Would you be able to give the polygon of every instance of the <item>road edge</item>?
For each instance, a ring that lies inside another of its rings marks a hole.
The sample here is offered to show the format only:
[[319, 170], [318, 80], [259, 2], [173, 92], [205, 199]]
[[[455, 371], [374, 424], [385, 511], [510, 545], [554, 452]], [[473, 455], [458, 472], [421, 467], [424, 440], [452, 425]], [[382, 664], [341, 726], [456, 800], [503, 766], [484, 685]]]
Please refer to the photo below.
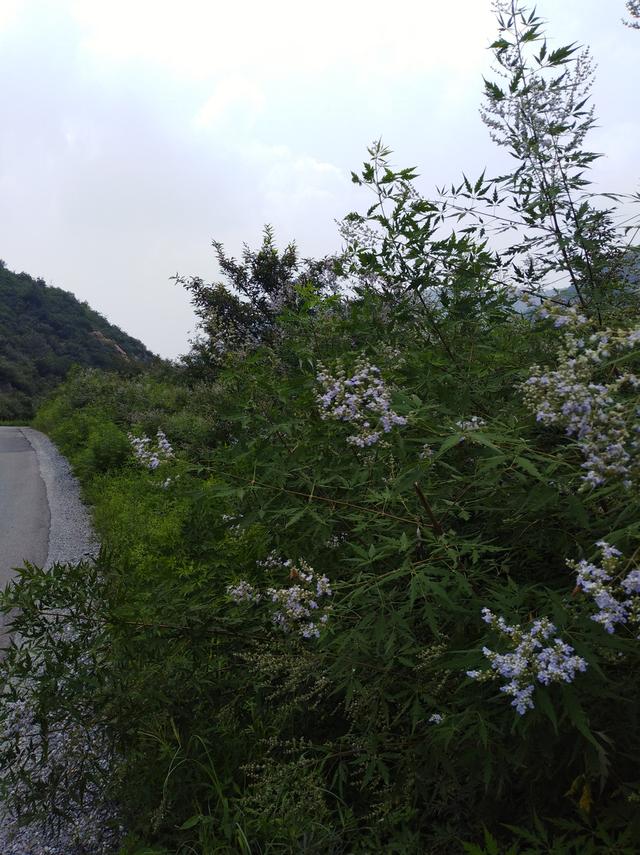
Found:
[[99, 547], [91, 522], [88, 510], [81, 499], [79, 482], [75, 477], [67, 460], [58, 450], [54, 443], [44, 434], [32, 428], [20, 427], [21, 431], [35, 452], [41, 477], [44, 482], [50, 514], [48, 550], [45, 568], [49, 568], [56, 563], [74, 563], [97, 555]]

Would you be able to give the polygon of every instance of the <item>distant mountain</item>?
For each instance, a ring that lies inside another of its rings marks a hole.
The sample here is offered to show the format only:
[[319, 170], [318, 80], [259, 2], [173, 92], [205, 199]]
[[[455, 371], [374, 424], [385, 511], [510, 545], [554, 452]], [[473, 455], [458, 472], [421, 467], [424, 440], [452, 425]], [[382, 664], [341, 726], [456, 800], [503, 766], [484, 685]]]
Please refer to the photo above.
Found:
[[[617, 280], [618, 285], [610, 290], [610, 298], [622, 297], [626, 295], [637, 294], [640, 283], [640, 247], [632, 246], [625, 251], [615, 266], [610, 270], [604, 268], [603, 272], [610, 275], [613, 281]], [[569, 302], [575, 301], [577, 294], [575, 286], [570, 286], [556, 291], [556, 296]]]
[[[632, 246], [627, 248], [618, 261], [615, 267], [604, 273], [609, 273], [611, 280], [607, 294], [607, 298], [611, 301], [615, 301], [617, 305], [626, 305], [631, 301], [635, 307], [638, 303], [638, 295], [640, 291], [640, 246]], [[574, 285], [562, 288], [546, 289], [542, 292], [547, 296], [558, 299], [568, 304], [577, 304], [577, 293]], [[522, 300], [518, 300], [512, 305], [517, 312], [526, 315], [533, 311], [533, 307], [528, 303]]]
[[129, 336], [83, 302], [78, 301], [72, 294], [59, 288], [49, 286], [41, 279], [34, 279], [26, 273], [14, 274], [0, 260], [0, 420], [31, 419], [39, 400], [64, 378], [73, 365], [111, 369], [134, 370], [142, 363], [149, 363], [157, 358], [139, 341]]

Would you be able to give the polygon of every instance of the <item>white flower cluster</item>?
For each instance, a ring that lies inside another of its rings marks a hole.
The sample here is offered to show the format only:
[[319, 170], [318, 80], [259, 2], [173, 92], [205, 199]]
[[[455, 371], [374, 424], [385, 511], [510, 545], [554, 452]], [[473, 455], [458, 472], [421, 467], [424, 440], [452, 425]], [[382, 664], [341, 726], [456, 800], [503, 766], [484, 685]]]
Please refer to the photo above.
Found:
[[346, 532], [342, 532], [338, 534], [333, 534], [325, 543], [325, 547], [329, 549], [336, 549], [346, 542], [348, 538]]
[[598, 382], [603, 363], [611, 357], [622, 355], [640, 345], [640, 329], [596, 332], [586, 338], [578, 337], [578, 327], [583, 321], [581, 316], [571, 316], [572, 328], [567, 331], [555, 370], [545, 370], [534, 364], [530, 376], [523, 385], [525, 403], [542, 424], [563, 426], [569, 436], [575, 437], [585, 458], [582, 490], [598, 486], [612, 480], [619, 480], [628, 489], [639, 480], [640, 472], [640, 443], [637, 438], [640, 431], [636, 393], [640, 385], [640, 379], [635, 374], [618, 370], [606, 377], [607, 383]]
[[174, 457], [174, 452], [166, 436], [162, 430], [158, 430], [155, 441], [152, 445], [151, 439], [145, 435], [138, 437], [129, 432], [128, 437], [133, 448], [134, 454], [138, 462], [150, 470], [154, 470], [163, 462]]
[[617, 624], [630, 626], [637, 634], [640, 630], [640, 569], [636, 567], [625, 574], [622, 568], [623, 560], [621, 551], [605, 542], [600, 540], [597, 544], [601, 556], [598, 565], [584, 560], [579, 562], [567, 561], [568, 566], [577, 573], [576, 586], [591, 597], [598, 610], [591, 618], [602, 626], [609, 633], [614, 633]]
[[456, 426], [461, 430], [467, 432], [480, 430], [486, 425], [486, 421], [482, 418], [477, 416], [473, 416], [467, 419], [461, 419], [456, 422]]
[[483, 653], [489, 659], [490, 669], [468, 671], [467, 675], [472, 679], [485, 681], [503, 678], [507, 681], [499, 689], [512, 698], [511, 704], [521, 716], [528, 710], [534, 708], [533, 695], [536, 681], [545, 686], [557, 682], [572, 683], [577, 671], [584, 672], [588, 666], [585, 660], [575, 654], [573, 648], [556, 636], [551, 644], [545, 644], [556, 632], [556, 627], [546, 618], [535, 620], [529, 630], [525, 631], [518, 625], [508, 626], [503, 618], [495, 616], [487, 607], [482, 610], [482, 619], [507, 640], [512, 648], [510, 652], [501, 655], [484, 646]]
[[348, 378], [343, 368], [339, 368], [335, 375], [328, 374], [322, 367], [316, 378], [323, 390], [317, 397], [321, 418], [347, 422], [356, 431], [348, 437], [347, 442], [361, 448], [372, 446], [396, 426], [405, 426], [408, 420], [393, 411], [389, 392], [382, 379], [378, 368], [362, 360], [357, 363], [355, 373]]
[[266, 572], [271, 572], [275, 570], [286, 569], [290, 568], [292, 565], [291, 559], [283, 560], [276, 550], [272, 550], [265, 558], [256, 562], [258, 568]]
[[272, 612], [272, 621], [284, 632], [295, 632], [306, 639], [319, 637], [321, 628], [328, 620], [330, 608], [326, 600], [332, 596], [329, 580], [325, 575], [317, 577], [311, 567], [302, 560], [295, 564], [288, 562], [282, 562], [282, 566], [290, 567], [290, 577], [295, 584], [281, 588], [268, 587], [264, 594], [249, 583], [243, 580], [227, 588], [227, 594], [237, 603], [257, 604], [267, 598], [276, 608]]

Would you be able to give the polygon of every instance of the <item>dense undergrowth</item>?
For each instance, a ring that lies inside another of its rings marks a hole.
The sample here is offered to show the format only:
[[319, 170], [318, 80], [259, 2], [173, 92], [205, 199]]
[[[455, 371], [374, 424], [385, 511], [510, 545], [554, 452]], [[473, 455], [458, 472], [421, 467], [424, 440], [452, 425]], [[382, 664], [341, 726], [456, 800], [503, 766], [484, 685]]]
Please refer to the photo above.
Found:
[[[48, 589], [61, 586], [94, 669], [92, 716], [110, 735], [115, 751], [106, 779], [130, 834], [122, 853], [559, 853], [634, 853], [640, 844], [640, 730], [638, 721], [640, 594], [638, 499], [638, 299], [629, 269], [631, 255], [608, 213], [570, 195], [581, 192], [580, 108], [575, 97], [558, 130], [558, 103], [545, 129], [555, 144], [522, 154], [521, 129], [535, 79], [518, 77], [505, 92], [487, 89], [525, 164], [517, 177], [463, 184], [437, 205], [418, 196], [412, 170], [394, 171], [380, 145], [355, 180], [375, 191], [373, 207], [344, 221], [345, 253], [337, 262], [300, 262], [293, 246], [278, 254], [268, 230], [262, 248], [234, 262], [217, 244], [218, 259], [234, 290], [185, 279], [202, 322], [202, 337], [182, 365], [127, 379], [98, 371], [77, 371], [41, 409], [36, 422], [68, 456], [82, 482], [104, 545], [97, 572], [79, 578], [77, 568], [34, 582], [33, 567], [3, 601], [35, 615]], [[509, 254], [489, 252], [484, 224], [474, 219], [478, 199], [498, 205], [507, 193], [529, 231]], [[510, 45], [542, 44], [538, 19], [522, 11], [503, 21], [495, 52], [509, 69]], [[51, 639], [41, 700], [45, 712], [73, 703], [73, 693], [54, 693], [59, 644]], [[544, 288], [552, 272], [564, 273], [571, 291], [555, 297]], [[564, 74], [572, 54], [556, 52], [549, 59], [551, 74]], [[523, 312], [509, 277], [538, 298]], [[458, 233], [442, 233], [452, 211], [472, 224]], [[558, 189], [549, 196], [533, 179], [542, 172]], [[520, 123], [508, 124], [519, 97]], [[570, 130], [574, 144], [559, 147]]]

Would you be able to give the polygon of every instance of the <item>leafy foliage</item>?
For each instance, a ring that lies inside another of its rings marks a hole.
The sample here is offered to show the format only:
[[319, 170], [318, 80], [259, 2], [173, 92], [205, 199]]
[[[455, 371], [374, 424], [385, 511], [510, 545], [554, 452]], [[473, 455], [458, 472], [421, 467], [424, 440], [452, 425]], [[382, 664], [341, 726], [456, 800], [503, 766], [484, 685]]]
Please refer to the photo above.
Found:
[[261, 248], [256, 252], [245, 245], [241, 262], [227, 256], [221, 243], [217, 241], [213, 242], [219, 268], [228, 279], [230, 288], [221, 283], [207, 284], [199, 277], [176, 276], [175, 280], [190, 293], [195, 311], [200, 320], [200, 335], [192, 345], [192, 350], [183, 360], [193, 377], [202, 377], [223, 363], [228, 352], [252, 349], [276, 335], [275, 318], [286, 307], [293, 307], [301, 301], [299, 287], [311, 282], [323, 293], [336, 289], [336, 276], [331, 259], [300, 261], [295, 243], [289, 244], [282, 253], [278, 252], [271, 227], [265, 226]]
[[[73, 426], [97, 419], [104, 425], [131, 412], [149, 435], [166, 422], [174, 405], [211, 424], [204, 448], [173, 441], [179, 456], [156, 473], [137, 467], [132, 457], [111, 472], [83, 468], [99, 526], [114, 550], [105, 569], [115, 609], [109, 619], [112, 652], [108, 664], [111, 725], [125, 761], [118, 774], [125, 802], [135, 804], [128, 827], [172, 848], [189, 839], [201, 852], [220, 851], [270, 851], [453, 851], [484, 823], [506, 835], [501, 823], [528, 825], [531, 809], [562, 821], [604, 818], [622, 827], [633, 817], [638, 751], [634, 734], [637, 657], [634, 637], [609, 636], [570, 600], [573, 581], [564, 561], [592, 554], [595, 541], [605, 536], [632, 547], [637, 536], [635, 503], [611, 486], [581, 493], [581, 453], [560, 431], [535, 426], [518, 387], [534, 361], [553, 358], [563, 332], [520, 316], [494, 295], [491, 326], [479, 312], [460, 330], [458, 318], [442, 309], [437, 322], [458, 357], [451, 363], [439, 338], [427, 342], [415, 309], [403, 324], [386, 295], [368, 291], [359, 296], [287, 310], [277, 319], [282, 335], [248, 353], [230, 354], [212, 382], [195, 384], [185, 397], [180, 377], [122, 383], [96, 373], [72, 379], [43, 413], [56, 440], [83, 467], [86, 439], [60, 415], [73, 412]], [[535, 708], [520, 720], [500, 692], [467, 679], [464, 671], [484, 665], [480, 647], [494, 644], [479, 615], [486, 603], [510, 619], [548, 615], [590, 667], [570, 685], [536, 689]], [[398, 412], [409, 422], [369, 448], [349, 445], [350, 425], [322, 418], [316, 368], [375, 358]], [[260, 588], [292, 585], [286, 560], [304, 561], [329, 578], [335, 595], [328, 621], [317, 642], [276, 631], [269, 609], [233, 603], [226, 590], [244, 580]]]

